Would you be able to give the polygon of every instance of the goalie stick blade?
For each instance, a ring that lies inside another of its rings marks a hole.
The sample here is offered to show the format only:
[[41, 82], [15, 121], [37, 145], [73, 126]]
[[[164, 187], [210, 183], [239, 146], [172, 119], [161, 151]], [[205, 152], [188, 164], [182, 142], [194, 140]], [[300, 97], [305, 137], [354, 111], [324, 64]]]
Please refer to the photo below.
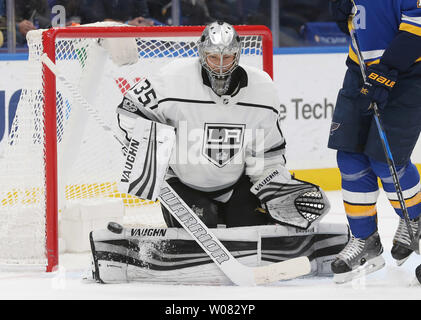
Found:
[[226, 261], [221, 264], [220, 268], [233, 283], [239, 286], [252, 286], [263, 285], [285, 280], [289, 280], [309, 274], [311, 270], [311, 264], [308, 257], [303, 256], [284, 261], [263, 266], [253, 267], [249, 267], [242, 264], [235, 259]]
[[288, 280], [309, 274], [311, 270], [311, 265], [308, 257], [300, 257], [291, 259], [281, 262], [271, 264], [266, 266], [258, 267], [254, 268], [254, 274], [255, 284], [265, 284], [283, 280]]
[[244, 265], [234, 259], [223, 262], [219, 267], [233, 283], [239, 286], [252, 286], [263, 285], [285, 280], [293, 279], [310, 273], [311, 269], [311, 265], [309, 259], [303, 256], [303, 257], [294, 258], [284, 261], [264, 266], [250, 267]]

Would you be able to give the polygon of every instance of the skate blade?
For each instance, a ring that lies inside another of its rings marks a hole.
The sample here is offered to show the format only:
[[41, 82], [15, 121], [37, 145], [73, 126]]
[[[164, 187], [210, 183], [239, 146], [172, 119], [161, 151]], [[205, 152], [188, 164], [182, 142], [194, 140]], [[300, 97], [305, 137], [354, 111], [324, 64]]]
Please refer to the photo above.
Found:
[[340, 274], [335, 274], [333, 278], [333, 281], [338, 284], [342, 284], [365, 276], [381, 269], [385, 266], [385, 262], [384, 258], [380, 255], [380, 256], [374, 258], [368, 261], [363, 265], [349, 272]]
[[410, 254], [405, 258], [400, 260], [395, 260], [396, 264], [398, 267], [401, 266], [408, 260], [412, 253]]

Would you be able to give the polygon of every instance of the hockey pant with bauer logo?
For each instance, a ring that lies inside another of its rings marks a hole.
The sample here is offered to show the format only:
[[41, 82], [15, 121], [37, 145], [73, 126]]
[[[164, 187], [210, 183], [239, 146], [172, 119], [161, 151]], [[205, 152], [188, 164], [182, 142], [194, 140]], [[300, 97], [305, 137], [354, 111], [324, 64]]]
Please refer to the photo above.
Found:
[[[342, 88], [339, 92], [332, 121], [328, 145], [329, 148], [338, 150], [337, 160], [342, 179], [342, 190], [345, 209], [352, 233], [359, 238], [366, 238], [377, 229], [377, 211], [376, 204], [379, 191], [377, 178], [381, 179], [383, 187], [391, 204], [398, 215], [402, 216], [401, 210], [393, 183], [387, 164], [377, 127], [372, 113], [362, 109], [369, 104], [360, 94], [360, 90], [363, 83], [359, 66], [348, 60], [348, 67]], [[389, 96], [388, 104], [380, 111], [380, 115], [397, 169], [405, 200], [411, 218], [417, 217], [420, 213], [419, 175], [417, 169], [411, 162], [410, 158], [421, 130], [421, 78], [419, 67], [411, 73], [400, 76], [396, 85]]]
[[[372, 113], [364, 110], [370, 103], [360, 95], [360, 90], [363, 84], [359, 66], [352, 62], [348, 61], [348, 69], [345, 76], [343, 86], [338, 95], [331, 126], [328, 147], [332, 149], [348, 152], [362, 153], [374, 160], [381, 162], [386, 162], [385, 156], [376, 124]], [[380, 115], [393, 157], [396, 165], [406, 165], [410, 160], [411, 155], [421, 131], [421, 74], [407, 74], [399, 78], [389, 97], [388, 102], [384, 109], [380, 111]]]

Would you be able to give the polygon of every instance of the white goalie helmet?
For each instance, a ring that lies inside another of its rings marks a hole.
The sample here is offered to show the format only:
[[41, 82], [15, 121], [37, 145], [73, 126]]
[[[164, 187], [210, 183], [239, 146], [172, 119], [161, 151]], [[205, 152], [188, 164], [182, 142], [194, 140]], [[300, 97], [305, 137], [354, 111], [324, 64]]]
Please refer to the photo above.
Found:
[[213, 22], [206, 27], [201, 36], [198, 42], [198, 49], [200, 62], [207, 72], [211, 83], [212, 88], [218, 95], [222, 95], [226, 93], [229, 87], [232, 73], [238, 66], [241, 52], [241, 41], [239, 36], [232, 25], [224, 22]]

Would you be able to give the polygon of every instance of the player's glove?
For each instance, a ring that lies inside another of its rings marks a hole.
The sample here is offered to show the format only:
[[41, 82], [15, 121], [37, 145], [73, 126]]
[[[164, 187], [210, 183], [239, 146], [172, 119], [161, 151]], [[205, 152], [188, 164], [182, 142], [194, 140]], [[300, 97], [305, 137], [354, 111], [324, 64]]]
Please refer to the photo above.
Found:
[[254, 184], [250, 190], [261, 202], [263, 209], [270, 214], [273, 219], [280, 223], [304, 229], [308, 229], [316, 220], [320, 220], [328, 211], [330, 207], [329, 201], [323, 191], [316, 185], [293, 178], [284, 167], [280, 166], [272, 171], [263, 175], [261, 179]]
[[334, 21], [335, 21], [342, 32], [349, 35], [348, 22], [348, 18], [350, 15], [352, 11], [353, 5], [351, 1], [349, 0], [331, 0], [329, 4], [329, 9]]
[[390, 93], [395, 85], [396, 81], [397, 81], [398, 71], [393, 69], [389, 69], [386, 65], [379, 63], [381, 64], [374, 65], [368, 68], [366, 81], [363, 86], [360, 92], [364, 97], [367, 97], [369, 102], [376, 102], [379, 109], [383, 109], [387, 104], [388, 99]]

